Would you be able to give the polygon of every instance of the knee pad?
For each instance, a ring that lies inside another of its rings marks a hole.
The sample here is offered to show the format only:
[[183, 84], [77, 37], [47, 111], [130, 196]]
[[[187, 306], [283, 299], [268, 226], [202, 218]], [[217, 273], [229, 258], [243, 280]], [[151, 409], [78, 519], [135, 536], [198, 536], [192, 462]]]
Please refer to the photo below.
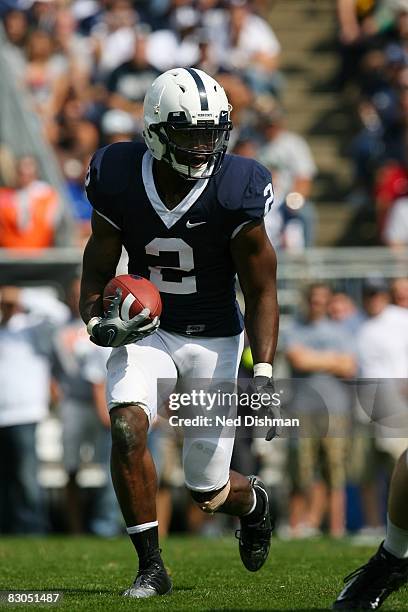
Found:
[[229, 479], [230, 460], [231, 456], [229, 450], [224, 448], [225, 439], [185, 439], [183, 451], [183, 465], [185, 477], [185, 483], [187, 488], [194, 491], [208, 491], [213, 492], [221, 489]]
[[225, 502], [228, 497], [231, 487], [229, 479], [225, 486], [214, 494], [214, 492], [202, 492], [190, 491], [192, 498], [202, 511], [211, 514], [215, 513]]

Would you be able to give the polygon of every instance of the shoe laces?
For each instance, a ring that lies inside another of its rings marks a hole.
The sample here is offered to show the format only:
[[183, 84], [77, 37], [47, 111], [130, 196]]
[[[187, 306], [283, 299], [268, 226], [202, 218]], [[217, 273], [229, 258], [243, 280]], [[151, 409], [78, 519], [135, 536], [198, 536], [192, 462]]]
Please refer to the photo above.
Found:
[[[243, 528], [235, 530], [235, 537], [242, 543], [246, 545], [251, 545], [251, 548], [256, 549], [261, 545], [265, 543], [269, 542], [270, 536], [270, 529], [267, 525], [266, 517], [263, 517], [259, 523], [255, 524], [246, 524]], [[246, 532], [248, 532], [252, 535], [249, 536], [250, 541], [248, 542], [245, 537]]]

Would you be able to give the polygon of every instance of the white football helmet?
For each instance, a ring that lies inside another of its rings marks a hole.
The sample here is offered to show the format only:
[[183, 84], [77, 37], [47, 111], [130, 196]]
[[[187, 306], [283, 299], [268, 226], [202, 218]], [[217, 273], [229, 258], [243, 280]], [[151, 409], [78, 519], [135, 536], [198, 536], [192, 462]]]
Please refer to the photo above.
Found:
[[201, 70], [190, 68], [175, 68], [165, 72], [156, 79], [147, 92], [144, 102], [144, 139], [154, 158], [158, 160], [163, 160], [170, 164], [174, 170], [187, 179], [211, 178], [219, 171], [225, 154], [232, 124], [230, 118], [231, 107], [227, 99], [224, 89], [211, 77]]

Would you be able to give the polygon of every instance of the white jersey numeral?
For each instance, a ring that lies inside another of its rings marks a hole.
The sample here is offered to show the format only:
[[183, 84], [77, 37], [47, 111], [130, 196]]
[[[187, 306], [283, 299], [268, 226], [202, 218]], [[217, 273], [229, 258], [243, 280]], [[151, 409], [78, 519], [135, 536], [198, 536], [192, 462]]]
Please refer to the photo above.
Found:
[[267, 198], [265, 202], [265, 206], [264, 215], [268, 214], [271, 208], [274, 198], [273, 188], [271, 183], [268, 183], [265, 188], [263, 194]]
[[[195, 276], [187, 276], [183, 273], [192, 271], [194, 268], [193, 248], [180, 238], [154, 238], [145, 248], [146, 254], [154, 256], [159, 258], [156, 266], [149, 266], [150, 274], [150, 279], [161, 292], [177, 294], [189, 294], [197, 292]], [[160, 265], [160, 255], [165, 253], [176, 253], [178, 256], [178, 265], [174, 266], [164, 266]], [[170, 280], [166, 279], [166, 271], [171, 271], [176, 280]]]

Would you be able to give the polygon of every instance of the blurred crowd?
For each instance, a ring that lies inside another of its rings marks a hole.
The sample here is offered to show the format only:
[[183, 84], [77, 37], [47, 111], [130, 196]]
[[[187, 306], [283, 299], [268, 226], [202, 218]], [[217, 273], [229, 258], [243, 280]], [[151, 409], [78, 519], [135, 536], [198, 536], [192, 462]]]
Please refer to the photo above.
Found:
[[[320, 282], [306, 288], [296, 319], [282, 330], [276, 362], [276, 379], [289, 390], [290, 400], [282, 402], [282, 414], [300, 417], [301, 429], [267, 443], [255, 426], [238, 429], [232, 467], [245, 474], [259, 473], [271, 491], [281, 536], [299, 538], [317, 536], [323, 531], [340, 538], [349, 529], [361, 528], [361, 534], [379, 535], [385, 526], [384, 494], [393, 464], [406, 443], [408, 404], [406, 377], [408, 369], [408, 278], [399, 278], [389, 283], [377, 276], [364, 280], [357, 299], [339, 287]], [[109, 475], [110, 427], [104, 392], [106, 364], [110, 351], [90, 343], [78, 312], [79, 278], [72, 279], [63, 304], [54, 294], [4, 285], [0, 291], [0, 523], [0, 533], [43, 533], [57, 530], [76, 534], [86, 532], [109, 538], [124, 531]], [[181, 431], [171, 426], [161, 413], [151, 430], [149, 442], [159, 477], [158, 511], [161, 534], [176, 530], [218, 535], [225, 528], [225, 517], [207, 517], [192, 504], [184, 487], [181, 463]], [[384, 405], [368, 406], [350, 384], [361, 379], [386, 379], [384, 395]], [[240, 378], [251, 376], [251, 355], [247, 347], [242, 360]], [[367, 424], [375, 421], [375, 429], [367, 430]], [[388, 418], [398, 418], [387, 428]]]
[[353, 161], [354, 173], [354, 189], [351, 201], [361, 213], [361, 218], [375, 219], [376, 234], [366, 239], [397, 247], [408, 245], [408, 153], [407, 142], [408, 100], [408, 0], [337, 0], [340, 36], [341, 66], [337, 85], [347, 93], [347, 98], [357, 110], [356, 132], [349, 151]]
[[[65, 198], [42, 177], [33, 150], [18, 158], [0, 141], [0, 248], [37, 249], [60, 245], [64, 202], [68, 202], [74, 223], [70, 244], [82, 247], [89, 235], [91, 210], [83, 188], [90, 157], [97, 147], [123, 140], [142, 140], [142, 108], [145, 91], [160, 72], [175, 66], [191, 66], [205, 70], [221, 82], [233, 107], [230, 152], [259, 159], [272, 171], [276, 200], [265, 222], [269, 236], [277, 249], [301, 250], [315, 243], [316, 213], [310, 196], [317, 170], [310, 148], [302, 137], [288, 129], [281, 101], [285, 83], [280, 67], [280, 44], [268, 18], [269, 2], [233, 0], [73, 0], [0, 0], [0, 14], [7, 42], [2, 50], [17, 84], [28, 92], [44, 137], [55, 153], [65, 184]], [[347, 526], [378, 535], [383, 530], [385, 489], [393, 462], [405, 441], [384, 435], [380, 428], [374, 437], [365, 434], [365, 418], [341, 381], [362, 378], [402, 379], [408, 371], [408, 278], [395, 279], [391, 284], [376, 276], [351, 293], [343, 287], [320, 283], [308, 288], [298, 318], [283, 330], [278, 348], [277, 377], [308, 382], [325, 401], [323, 405], [302, 386], [293, 385], [290, 405], [282, 408], [303, 412], [303, 422], [310, 427], [322, 422], [326, 428], [308, 436], [264, 442], [256, 433], [238, 438], [232, 466], [246, 474], [259, 473], [270, 488], [283, 537], [311, 537], [323, 529], [335, 538], [343, 535]], [[105, 364], [110, 352], [90, 343], [78, 312], [79, 278], [73, 278], [63, 303], [51, 292], [3, 285], [0, 295], [0, 533], [43, 533], [57, 530], [111, 537], [124, 531], [109, 475], [109, 422], [104, 393]], [[355, 171], [354, 204], [362, 209], [374, 208], [380, 240], [392, 246], [408, 245], [408, 185], [406, 127], [408, 112], [408, 0], [338, 0], [342, 65], [337, 84], [357, 103], [359, 125], [351, 150]], [[162, 535], [173, 529], [212, 534], [222, 531], [224, 517], [206, 518], [191, 504], [183, 487], [180, 438], [164, 420], [156, 422], [150, 434], [150, 445], [159, 476], [158, 513]], [[407, 412], [407, 391], [391, 384], [392, 404]], [[246, 348], [240, 374], [248, 377], [252, 360]]]
[[[77, 0], [71, 3], [63, 0], [1, 0], [0, 9], [7, 43], [4, 52], [15, 81], [25, 89], [40, 119], [43, 136], [54, 150], [64, 177], [66, 195], [75, 223], [72, 244], [82, 245], [89, 234], [91, 209], [84, 192], [83, 184], [91, 154], [100, 146], [123, 140], [142, 140], [144, 95], [155, 77], [163, 71], [176, 66], [197, 67], [215, 77], [224, 87], [232, 107], [233, 130], [229, 150], [242, 155], [256, 157], [272, 170], [275, 188], [275, 203], [268, 225], [271, 237], [278, 248], [302, 249], [314, 243], [316, 216], [310, 197], [313, 178], [317, 171], [310, 149], [302, 137], [287, 130], [280, 100], [285, 81], [279, 69], [281, 47], [268, 18], [269, 4], [260, 0], [247, 1], [241, 0], [156, 0], [152, 2], [124, 0]], [[27, 165], [27, 158], [13, 161], [11, 151], [0, 144], [0, 247], [24, 246], [42, 248], [58, 244], [58, 209], [57, 194], [50, 192], [50, 202], [44, 202], [43, 192], [47, 188], [39, 178], [35, 160], [31, 157], [31, 184], [21, 181], [21, 164]]]

